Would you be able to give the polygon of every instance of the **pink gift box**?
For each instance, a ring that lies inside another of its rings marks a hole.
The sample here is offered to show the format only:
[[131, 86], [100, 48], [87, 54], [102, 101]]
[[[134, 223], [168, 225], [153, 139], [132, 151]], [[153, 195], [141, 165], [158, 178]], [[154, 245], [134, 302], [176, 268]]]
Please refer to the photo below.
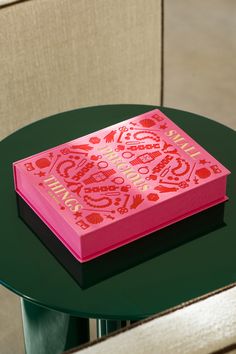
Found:
[[159, 110], [157, 109], [143, 114], [26, 158], [13, 163], [15, 189], [65, 246], [80, 262], [85, 262], [121, 246], [226, 200], [226, 184], [229, 171]]

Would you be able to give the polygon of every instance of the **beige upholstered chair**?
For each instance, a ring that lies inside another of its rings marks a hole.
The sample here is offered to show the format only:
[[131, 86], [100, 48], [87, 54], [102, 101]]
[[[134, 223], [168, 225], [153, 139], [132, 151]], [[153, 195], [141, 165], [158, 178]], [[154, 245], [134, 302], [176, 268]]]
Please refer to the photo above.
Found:
[[84, 106], [118, 103], [137, 103], [160, 104], [160, 76], [161, 56], [160, 49], [161, 21], [160, 0], [149, 0], [147, 7], [144, 0], [90, 0], [86, 1], [78, 0], [32, 0], [16, 2], [7, 0], [8, 5], [0, 8], [0, 136], [2, 138], [21, 126], [44, 117], [60, 112]]
[[236, 282], [233, 286], [220, 290], [212, 296], [205, 296], [183, 304], [144, 321], [139, 322], [132, 326], [109, 336], [89, 344], [80, 349], [71, 350], [70, 353], [79, 354], [108, 354], [112, 353], [119, 354], [129, 353], [142, 354], [201, 354], [209, 354], [236, 353]]
[[160, 104], [161, 100], [164, 105], [190, 111], [208, 116], [236, 129], [235, 104], [236, 60], [235, 22], [236, 1], [215, 0], [213, 6], [210, 0], [202, 2], [178, 0], [115, 0], [0, 0], [0, 139], [23, 125], [55, 113], [83, 106], [118, 103]]

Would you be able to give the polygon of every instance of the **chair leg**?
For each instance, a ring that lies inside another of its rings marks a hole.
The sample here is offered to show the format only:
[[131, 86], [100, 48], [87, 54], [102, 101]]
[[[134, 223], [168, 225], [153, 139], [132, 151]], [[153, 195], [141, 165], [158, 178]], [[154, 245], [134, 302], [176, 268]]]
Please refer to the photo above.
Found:
[[35, 304], [24, 299], [21, 299], [21, 303], [23, 323], [24, 334], [26, 353], [29, 354], [55, 354], [74, 347], [89, 341], [89, 320], [71, 316], [67, 314], [48, 309]]
[[108, 335], [108, 334], [121, 328], [126, 326], [127, 324], [127, 322], [126, 321], [112, 320], [101, 319], [97, 319], [97, 338], [101, 338], [103, 336]]

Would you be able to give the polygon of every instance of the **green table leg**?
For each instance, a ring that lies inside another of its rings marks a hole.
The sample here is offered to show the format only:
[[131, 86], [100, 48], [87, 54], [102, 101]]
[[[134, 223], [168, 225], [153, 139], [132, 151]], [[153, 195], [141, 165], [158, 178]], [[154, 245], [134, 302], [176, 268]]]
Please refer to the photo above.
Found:
[[57, 354], [89, 341], [89, 320], [71, 316], [67, 314], [51, 310], [37, 305], [24, 299], [21, 299], [21, 303], [23, 323], [25, 343], [26, 353], [29, 354]]
[[101, 319], [97, 319], [97, 337], [99, 338], [119, 329], [126, 326], [127, 325], [126, 321], [112, 320]]

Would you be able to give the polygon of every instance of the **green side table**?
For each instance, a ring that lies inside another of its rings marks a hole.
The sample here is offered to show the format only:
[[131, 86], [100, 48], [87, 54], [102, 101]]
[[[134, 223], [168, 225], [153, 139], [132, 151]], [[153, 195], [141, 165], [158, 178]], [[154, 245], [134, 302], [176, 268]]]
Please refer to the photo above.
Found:
[[[231, 198], [226, 203], [188, 219], [133, 243], [102, 257], [78, 270], [81, 279], [75, 279], [44, 245], [35, 234], [38, 221], [29, 216], [28, 224], [22, 219], [13, 185], [12, 162], [145, 112], [157, 107], [144, 105], [107, 105], [80, 109], [63, 113], [41, 120], [15, 132], [0, 143], [1, 179], [0, 187], [1, 203], [0, 223], [1, 227], [0, 270], [0, 279], [2, 284], [21, 297], [26, 350], [28, 354], [57, 353], [89, 340], [89, 318], [98, 319], [98, 335], [100, 336], [125, 325], [127, 320], [134, 321], [139, 320], [181, 303], [211, 292], [228, 285], [236, 281], [236, 264], [235, 260], [236, 234], [235, 174], [236, 170], [236, 135], [233, 130], [204, 117], [175, 109], [161, 108], [161, 110], [205, 148], [232, 172], [228, 179], [227, 195]], [[76, 264], [72, 264], [71, 269], [77, 272]], [[162, 232], [162, 243], [159, 243], [160, 233]]]

